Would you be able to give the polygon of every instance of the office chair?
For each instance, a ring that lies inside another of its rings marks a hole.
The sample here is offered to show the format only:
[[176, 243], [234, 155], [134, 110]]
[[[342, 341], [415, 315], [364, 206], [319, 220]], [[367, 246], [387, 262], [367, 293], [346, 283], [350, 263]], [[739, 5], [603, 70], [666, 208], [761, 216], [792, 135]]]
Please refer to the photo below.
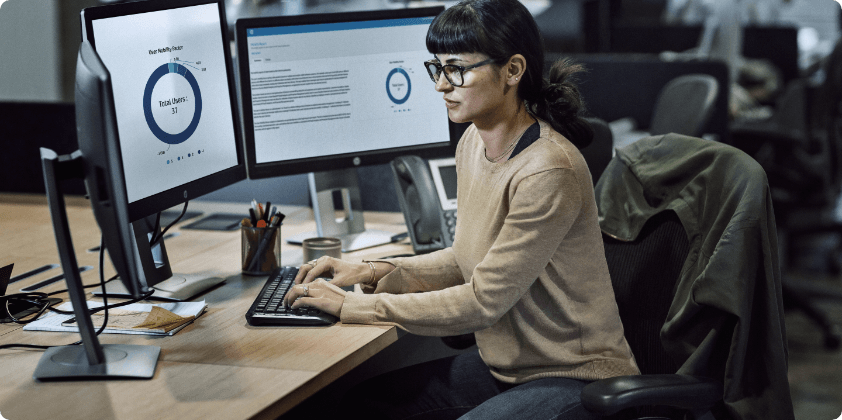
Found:
[[719, 85], [716, 79], [712, 76], [704, 74], [690, 74], [675, 78], [662, 88], [656, 102], [649, 130], [650, 135], [674, 133], [695, 137], [700, 137], [713, 112], [713, 106], [718, 94]]
[[775, 218], [769, 200], [770, 193], [763, 169], [748, 155], [729, 145], [673, 134], [645, 138], [618, 151], [596, 185], [596, 196], [605, 251], [625, 335], [643, 375], [616, 377], [593, 382], [583, 389], [582, 402], [586, 409], [611, 419], [643, 418], [713, 420], [737, 420], [747, 418], [794, 419], [788, 382], [786, 346], [777, 253]]
[[[831, 233], [842, 237], [842, 224], [837, 221], [834, 214], [842, 187], [842, 98], [842, 42], [837, 42], [834, 49], [821, 66], [813, 69], [825, 71], [825, 81], [819, 86], [813, 88], [806, 78], [797, 79], [789, 83], [771, 118], [758, 121], [736, 121], [731, 128], [734, 145], [752, 155], [766, 170], [772, 190], [772, 197], [778, 217], [778, 222], [785, 267], [794, 265], [797, 240], [811, 235]], [[842, 301], [842, 292], [813, 286], [785, 275], [783, 279], [784, 299], [788, 306], [800, 310], [819, 326], [823, 334], [825, 349], [834, 350], [842, 346], [842, 329], [831, 321], [826, 313], [817, 306], [817, 300], [831, 298]], [[829, 253], [826, 263], [833, 274], [838, 275], [842, 269], [837, 259], [842, 253], [842, 242], [838, 248]]]
[[585, 118], [591, 125], [594, 131], [594, 137], [592, 143], [580, 150], [587, 163], [594, 184], [596, 183], [613, 156], [613, 135], [608, 125], [604, 120], [597, 118]]

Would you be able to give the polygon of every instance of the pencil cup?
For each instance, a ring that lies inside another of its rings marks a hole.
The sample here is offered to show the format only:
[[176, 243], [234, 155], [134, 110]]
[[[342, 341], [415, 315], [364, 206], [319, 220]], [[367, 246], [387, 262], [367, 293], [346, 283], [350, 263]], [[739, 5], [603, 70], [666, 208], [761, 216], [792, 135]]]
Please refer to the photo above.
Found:
[[281, 253], [280, 226], [269, 228], [241, 227], [241, 238], [242, 250], [241, 257], [243, 274], [252, 275], [266, 275], [276, 268], [281, 264]]

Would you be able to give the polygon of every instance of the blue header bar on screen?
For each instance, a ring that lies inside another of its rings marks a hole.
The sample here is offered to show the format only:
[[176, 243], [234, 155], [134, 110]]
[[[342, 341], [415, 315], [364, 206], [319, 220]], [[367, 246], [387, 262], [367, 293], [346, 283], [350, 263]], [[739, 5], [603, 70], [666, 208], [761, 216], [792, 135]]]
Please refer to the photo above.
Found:
[[259, 28], [248, 28], [248, 37], [294, 34], [348, 30], [361, 29], [366, 29], [415, 25], [429, 25], [433, 21], [434, 17], [419, 17], [417, 18], [393, 19], [353, 22], [342, 22], [336, 23], [273, 27]]

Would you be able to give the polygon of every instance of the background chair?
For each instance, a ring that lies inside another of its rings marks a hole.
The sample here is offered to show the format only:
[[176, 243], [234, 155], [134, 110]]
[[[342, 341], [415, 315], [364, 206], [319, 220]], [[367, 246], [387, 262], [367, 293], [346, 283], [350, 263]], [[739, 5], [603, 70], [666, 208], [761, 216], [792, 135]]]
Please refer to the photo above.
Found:
[[649, 131], [651, 135], [674, 133], [682, 134], [694, 137], [700, 137], [713, 112], [713, 106], [717, 97], [719, 85], [716, 79], [710, 75], [700, 74], [691, 74], [674, 78], [662, 89], [656, 102]]
[[626, 337], [643, 375], [615, 377], [591, 383], [583, 389], [582, 400], [586, 409], [611, 418], [644, 418], [732, 420], [748, 418], [792, 419], [794, 415], [786, 373], [787, 360], [774, 214], [768, 199], [770, 194], [763, 169], [746, 154], [730, 146], [690, 137], [671, 134], [646, 138], [618, 151], [597, 184], [596, 193], [606, 257]]
[[[616, 147], [622, 147], [647, 136], [673, 133], [696, 137], [702, 137], [714, 112], [716, 102], [719, 95], [719, 83], [715, 77], [707, 74], [687, 74], [672, 79], [660, 90], [652, 112], [652, 117], [648, 131], [640, 131], [634, 130], [636, 122], [629, 118], [613, 122]], [[624, 124], [622, 120], [631, 120]]]
[[[784, 268], [795, 267], [798, 241], [816, 234], [834, 234], [838, 239], [839, 246], [827, 254], [824, 264], [835, 276], [842, 272], [838, 259], [842, 256], [842, 225], [835, 216], [842, 186], [842, 42], [837, 42], [834, 49], [824, 62], [812, 70], [824, 72], [824, 82], [815, 87], [807, 77], [792, 81], [787, 87], [771, 117], [763, 120], [736, 121], [731, 127], [733, 144], [753, 156], [767, 171], [778, 221]], [[838, 349], [842, 343], [842, 329], [831, 321], [826, 313], [817, 306], [818, 300], [832, 298], [842, 301], [842, 294], [837, 290], [821, 288], [803, 281], [796, 281], [790, 276], [783, 276], [784, 300], [789, 307], [801, 310], [821, 328], [826, 349]]]
[[[589, 115], [611, 122], [625, 118], [632, 118], [642, 131], [649, 131], [658, 97], [669, 82], [678, 77], [691, 74], [706, 74], [714, 77], [718, 83], [718, 93], [714, 102], [712, 113], [702, 132], [712, 134], [720, 141], [729, 144], [728, 116], [728, 96], [729, 82], [728, 69], [724, 63], [717, 61], [664, 61], [655, 55], [629, 54], [585, 54], [570, 56], [574, 61], [583, 65], [587, 71], [576, 75], [577, 86], [584, 100]], [[566, 57], [565, 55], [547, 53], [547, 67], [557, 59]], [[615, 132], [615, 143], [618, 136]]]

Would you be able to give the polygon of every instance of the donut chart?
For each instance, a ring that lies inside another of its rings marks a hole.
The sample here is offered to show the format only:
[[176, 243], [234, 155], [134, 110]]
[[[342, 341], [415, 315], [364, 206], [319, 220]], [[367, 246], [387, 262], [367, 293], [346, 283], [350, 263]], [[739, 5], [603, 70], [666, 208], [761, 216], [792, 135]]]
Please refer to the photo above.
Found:
[[[145, 117], [147, 124], [152, 132], [160, 141], [172, 145], [179, 144], [190, 138], [198, 126], [201, 117], [202, 107], [202, 102], [200, 89], [198, 83], [192, 73], [183, 65], [176, 63], [167, 63], [160, 66], [153, 71], [146, 84], [143, 97], [143, 108]], [[155, 87], [159, 80], [170, 73], [183, 77], [191, 86], [194, 97], [194, 104], [195, 108], [193, 117], [190, 123], [182, 132], [173, 134], [165, 132], [157, 123], [152, 112], [152, 94]]]
[[399, 105], [405, 103], [409, 98], [411, 90], [411, 84], [409, 75], [403, 68], [395, 68], [391, 70], [386, 79], [386, 91], [389, 98], [392, 102]]

